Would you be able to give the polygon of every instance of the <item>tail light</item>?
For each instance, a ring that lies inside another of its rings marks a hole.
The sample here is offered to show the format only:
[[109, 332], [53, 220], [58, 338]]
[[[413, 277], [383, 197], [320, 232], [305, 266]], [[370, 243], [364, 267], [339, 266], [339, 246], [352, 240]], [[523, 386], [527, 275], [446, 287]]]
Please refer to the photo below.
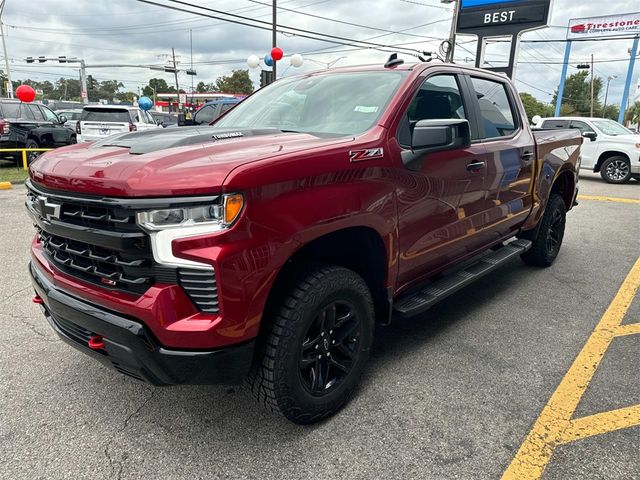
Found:
[[133, 132], [137, 131], [137, 127], [133, 123], [129, 123], [129, 131], [132, 132]]
[[6, 120], [0, 119], [0, 134], [9, 134], [10, 132], [10, 122], [9, 124]]
[[77, 121], [76, 123], [75, 130], [77, 134], [81, 134], [81, 125], [80, 121]]

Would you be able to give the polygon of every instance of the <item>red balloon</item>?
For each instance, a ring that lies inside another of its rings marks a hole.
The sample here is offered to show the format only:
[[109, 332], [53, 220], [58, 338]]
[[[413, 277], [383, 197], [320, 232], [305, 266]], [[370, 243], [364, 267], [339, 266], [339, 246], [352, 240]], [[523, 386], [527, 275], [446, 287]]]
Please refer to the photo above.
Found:
[[23, 84], [17, 88], [15, 93], [18, 99], [22, 101], [27, 103], [31, 102], [35, 99], [36, 93], [34, 89], [30, 85]]
[[284, 55], [284, 53], [282, 49], [278, 47], [274, 47], [271, 51], [271, 57], [272, 57], [274, 61], [278, 61], [282, 59]]

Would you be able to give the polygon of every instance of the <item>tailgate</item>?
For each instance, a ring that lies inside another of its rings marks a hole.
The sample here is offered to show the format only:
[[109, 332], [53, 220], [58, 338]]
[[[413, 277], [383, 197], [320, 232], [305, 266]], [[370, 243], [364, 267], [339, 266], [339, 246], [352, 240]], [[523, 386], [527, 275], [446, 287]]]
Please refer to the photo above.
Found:
[[83, 135], [100, 136], [104, 136], [104, 137], [118, 133], [122, 133], [129, 132], [129, 123], [119, 122], [103, 122], [81, 121], [81, 130]]

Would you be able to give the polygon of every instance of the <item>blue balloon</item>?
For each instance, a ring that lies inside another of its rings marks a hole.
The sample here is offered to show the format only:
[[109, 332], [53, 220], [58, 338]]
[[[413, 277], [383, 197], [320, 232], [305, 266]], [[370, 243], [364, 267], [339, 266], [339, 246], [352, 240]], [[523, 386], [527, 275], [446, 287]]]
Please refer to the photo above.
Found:
[[264, 60], [265, 64], [270, 67], [273, 66], [274, 62], [274, 61], [270, 54], [266, 54], [268, 55], [265, 55]]
[[153, 106], [153, 102], [149, 97], [143, 96], [145, 97], [140, 97], [138, 100], [138, 105], [140, 109], [146, 111], [150, 110]]

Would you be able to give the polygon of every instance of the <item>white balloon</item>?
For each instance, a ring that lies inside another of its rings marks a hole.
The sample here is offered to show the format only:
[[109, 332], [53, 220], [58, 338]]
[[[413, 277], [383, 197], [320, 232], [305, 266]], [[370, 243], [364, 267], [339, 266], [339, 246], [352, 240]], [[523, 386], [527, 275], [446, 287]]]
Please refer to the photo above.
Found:
[[295, 54], [291, 56], [290, 61], [291, 66], [296, 67], [296, 68], [302, 66], [304, 62], [303, 56], [299, 54]]
[[252, 55], [248, 57], [247, 62], [248, 67], [254, 69], [252, 68], [256, 68], [259, 66], [260, 60], [258, 56], [256, 55]]

